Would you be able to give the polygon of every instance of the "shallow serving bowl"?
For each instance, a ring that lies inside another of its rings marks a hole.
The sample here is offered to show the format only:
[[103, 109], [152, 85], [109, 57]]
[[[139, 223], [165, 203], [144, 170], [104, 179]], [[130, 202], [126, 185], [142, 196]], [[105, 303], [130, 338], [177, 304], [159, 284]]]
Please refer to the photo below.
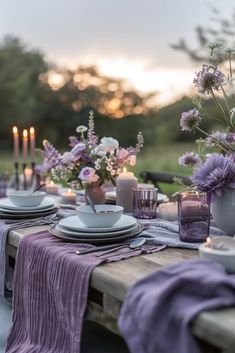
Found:
[[109, 227], [113, 226], [120, 218], [122, 216], [123, 212], [123, 207], [121, 206], [109, 205], [95, 205], [96, 213], [92, 210], [91, 206], [87, 205], [85, 206], [81, 206], [77, 207], [77, 214], [79, 218], [86, 226], [91, 228], [94, 227], [98, 228]]
[[21, 190], [17, 191], [13, 190], [15, 191], [9, 191], [7, 194], [7, 196], [12, 203], [16, 206], [21, 207], [35, 207], [40, 205], [44, 199], [46, 195], [46, 192], [40, 191], [36, 191], [35, 193], [31, 194], [31, 192], [27, 190]]
[[199, 247], [199, 253], [201, 258], [203, 258], [211, 260], [219, 263], [224, 266], [226, 270], [230, 273], [235, 273], [235, 251], [233, 250], [227, 251], [208, 247], [206, 244], [201, 244]]

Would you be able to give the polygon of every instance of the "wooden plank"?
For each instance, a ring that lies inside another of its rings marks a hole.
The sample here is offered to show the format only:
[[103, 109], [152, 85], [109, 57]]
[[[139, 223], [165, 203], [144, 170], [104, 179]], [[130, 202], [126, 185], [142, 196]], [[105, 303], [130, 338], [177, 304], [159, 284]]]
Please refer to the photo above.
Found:
[[229, 308], [227, 309], [219, 310], [201, 313], [198, 317], [194, 320], [192, 328], [194, 334], [198, 337], [222, 349], [235, 353], [235, 308]]

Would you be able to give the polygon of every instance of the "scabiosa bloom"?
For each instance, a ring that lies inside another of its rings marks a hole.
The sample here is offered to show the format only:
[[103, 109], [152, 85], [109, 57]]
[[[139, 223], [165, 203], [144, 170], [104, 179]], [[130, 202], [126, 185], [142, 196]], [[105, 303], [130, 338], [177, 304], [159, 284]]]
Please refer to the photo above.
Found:
[[198, 166], [202, 163], [201, 159], [199, 155], [193, 152], [187, 152], [179, 158], [179, 164], [183, 166]]
[[201, 120], [200, 114], [198, 110], [195, 108], [181, 114], [180, 126], [182, 131], [194, 131], [196, 127], [200, 124]]
[[73, 148], [79, 141], [77, 137], [75, 136], [70, 136], [69, 139], [69, 146]]
[[234, 154], [224, 156], [218, 153], [214, 153], [200, 166], [195, 170], [191, 178], [193, 183], [197, 188], [199, 190], [204, 192], [211, 193], [212, 197], [220, 196], [224, 188], [228, 187], [235, 188], [235, 158]]
[[212, 132], [210, 136], [209, 137], [205, 139], [205, 143], [206, 147], [214, 147], [216, 144], [216, 142], [221, 144], [224, 145], [226, 144], [227, 134], [219, 131], [215, 131], [217, 132]]
[[196, 76], [193, 81], [194, 84], [198, 90], [199, 93], [203, 94], [207, 93], [207, 94], [211, 93], [212, 89], [218, 91], [225, 82], [225, 76], [221, 71], [216, 68], [209, 65], [203, 65], [201, 70], [197, 72], [196, 71]]

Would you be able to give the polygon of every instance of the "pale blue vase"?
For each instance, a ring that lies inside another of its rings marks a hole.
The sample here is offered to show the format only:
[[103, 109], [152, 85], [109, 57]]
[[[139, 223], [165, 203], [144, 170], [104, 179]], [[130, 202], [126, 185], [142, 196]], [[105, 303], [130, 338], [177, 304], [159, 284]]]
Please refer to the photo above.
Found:
[[216, 197], [216, 198], [211, 204], [211, 213], [215, 223], [217, 226], [219, 228], [227, 234], [225, 235], [229, 235], [231, 236], [235, 235], [235, 189], [225, 188], [227, 189], [224, 189], [221, 196]]

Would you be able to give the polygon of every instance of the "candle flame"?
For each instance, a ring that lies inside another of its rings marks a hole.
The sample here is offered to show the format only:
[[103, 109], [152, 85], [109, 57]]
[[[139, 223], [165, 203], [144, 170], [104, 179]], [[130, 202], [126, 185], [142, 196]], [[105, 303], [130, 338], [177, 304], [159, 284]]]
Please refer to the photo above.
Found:
[[27, 129], [24, 129], [23, 132], [23, 137], [26, 138], [28, 137], [28, 133]]
[[208, 236], [206, 240], [206, 244], [209, 248], [211, 245], [211, 238], [209, 237]]
[[47, 144], [47, 140], [45, 138], [42, 143], [43, 143], [43, 147], [44, 146]]
[[35, 130], [34, 127], [30, 127], [30, 135], [34, 135], [35, 134]]
[[54, 185], [54, 181], [50, 181], [49, 185], [50, 184], [52, 187]]
[[25, 175], [28, 176], [32, 176], [32, 169], [30, 168], [25, 168]]
[[68, 189], [68, 193], [71, 193], [73, 191], [70, 189]]
[[123, 169], [123, 173], [127, 173], [127, 168], [125, 166]]
[[18, 129], [15, 125], [12, 130], [13, 130], [13, 134], [16, 135], [18, 134]]

